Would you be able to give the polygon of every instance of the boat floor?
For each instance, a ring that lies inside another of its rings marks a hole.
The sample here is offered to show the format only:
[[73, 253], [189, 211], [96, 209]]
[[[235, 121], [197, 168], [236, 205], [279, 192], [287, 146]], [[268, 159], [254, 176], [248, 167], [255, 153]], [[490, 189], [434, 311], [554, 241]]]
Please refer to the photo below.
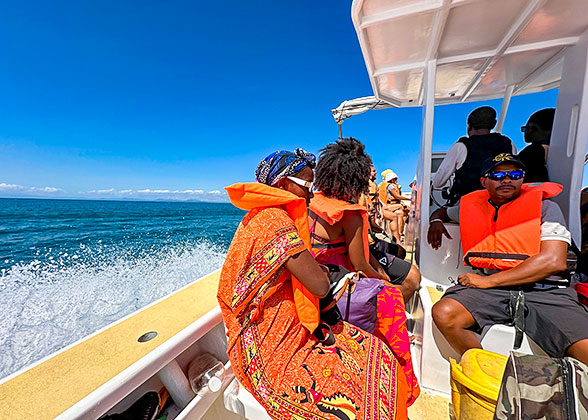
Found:
[[[52, 419], [73, 405], [201, 317], [216, 307], [217, 303], [216, 299], [220, 269], [188, 286], [84, 340], [60, 352], [31, 368], [9, 379], [0, 385], [0, 419], [17, 418]], [[150, 341], [141, 343], [136, 340], [148, 331], [155, 331], [159, 334]]]
[[450, 413], [450, 401], [448, 398], [438, 395], [436, 395], [423, 391], [411, 407], [408, 408], [408, 416], [410, 420], [417, 420], [421, 419], [432, 420], [444, 420], [453, 419]]

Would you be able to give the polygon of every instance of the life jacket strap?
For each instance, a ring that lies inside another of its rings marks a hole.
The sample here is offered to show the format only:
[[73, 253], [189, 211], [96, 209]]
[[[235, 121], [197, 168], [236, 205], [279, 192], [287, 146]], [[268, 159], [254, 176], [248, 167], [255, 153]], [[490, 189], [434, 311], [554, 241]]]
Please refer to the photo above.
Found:
[[530, 255], [522, 254], [501, 253], [487, 252], [468, 252], [464, 258], [465, 263], [470, 266], [475, 267], [470, 261], [470, 258], [485, 258], [490, 259], [511, 260], [526, 260]]
[[338, 243], [324, 243], [326, 244], [316, 243], [312, 244], [312, 248], [315, 249], [334, 249], [344, 247], [346, 246], [346, 244], [342, 242]]

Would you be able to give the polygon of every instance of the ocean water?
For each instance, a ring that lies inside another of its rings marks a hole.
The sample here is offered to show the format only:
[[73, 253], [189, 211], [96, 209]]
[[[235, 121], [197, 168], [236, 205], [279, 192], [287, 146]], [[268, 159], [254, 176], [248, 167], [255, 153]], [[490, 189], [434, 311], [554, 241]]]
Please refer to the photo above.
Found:
[[17, 199], [0, 199], [0, 378], [36, 361], [186, 285], [221, 266], [233, 235], [244, 213], [229, 204], [211, 203], [143, 202]]

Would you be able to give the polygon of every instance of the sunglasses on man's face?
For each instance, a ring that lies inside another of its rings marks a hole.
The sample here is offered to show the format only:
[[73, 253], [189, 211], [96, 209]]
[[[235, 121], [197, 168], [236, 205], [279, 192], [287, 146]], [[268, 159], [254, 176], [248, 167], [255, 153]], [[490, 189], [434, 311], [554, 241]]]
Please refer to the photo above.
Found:
[[304, 180], [293, 176], [287, 176], [286, 178], [292, 181], [297, 184], [306, 188], [310, 191], [311, 190], [313, 186], [313, 182]]
[[505, 179], [507, 177], [515, 181], [520, 179], [524, 177], [525, 173], [524, 171], [519, 169], [520, 170], [504, 171], [499, 171], [487, 174], [486, 177], [494, 181], [501, 181]]

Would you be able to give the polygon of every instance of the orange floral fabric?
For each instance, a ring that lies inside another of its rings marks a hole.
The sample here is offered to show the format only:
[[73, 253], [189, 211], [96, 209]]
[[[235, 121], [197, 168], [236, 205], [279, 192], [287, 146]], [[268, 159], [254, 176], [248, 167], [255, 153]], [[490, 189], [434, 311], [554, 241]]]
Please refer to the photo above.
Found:
[[[377, 296], [377, 321], [374, 334], [385, 342], [393, 352], [404, 371], [410, 389], [407, 402], [409, 406], [414, 402], [420, 393], [420, 388], [414, 372], [410, 350], [410, 343], [406, 326], [406, 317], [404, 301], [400, 290], [392, 285], [386, 285]], [[311, 250], [317, 262], [323, 264], [341, 265], [350, 271], [355, 271], [348, 256], [346, 246]], [[344, 238], [342, 237], [337, 240], [330, 242], [322, 240], [321, 244], [345, 244]]]
[[401, 366], [404, 371], [409, 388], [409, 392], [407, 404], [410, 406], [420, 394], [420, 387], [413, 368], [410, 347], [410, 343], [406, 327], [406, 315], [403, 297], [399, 289], [393, 286], [385, 286], [382, 291], [378, 294], [377, 307], [378, 314], [376, 328], [374, 334], [385, 341], [396, 357]]
[[[310, 239], [307, 215], [307, 208], [305, 199], [299, 197], [287, 191], [259, 183], [239, 183], [225, 188], [233, 205], [244, 210], [249, 210], [260, 207], [279, 206], [285, 210], [292, 219], [306, 248], [310, 251]], [[305, 289], [296, 278], [292, 276], [292, 284], [298, 317], [303, 325], [311, 332], [317, 328], [319, 323], [319, 304], [318, 299]]]
[[299, 321], [294, 301], [290, 274], [283, 265], [289, 257], [303, 251], [305, 247], [292, 220], [283, 209], [275, 207], [250, 210], [238, 227], [221, 273], [218, 297], [228, 335], [228, 355], [237, 378], [265, 408], [273, 419], [330, 419], [337, 420], [407, 419], [406, 404], [409, 391], [404, 373], [393, 354], [381, 340], [342, 321], [332, 328], [336, 342], [331, 346], [321, 345]]

